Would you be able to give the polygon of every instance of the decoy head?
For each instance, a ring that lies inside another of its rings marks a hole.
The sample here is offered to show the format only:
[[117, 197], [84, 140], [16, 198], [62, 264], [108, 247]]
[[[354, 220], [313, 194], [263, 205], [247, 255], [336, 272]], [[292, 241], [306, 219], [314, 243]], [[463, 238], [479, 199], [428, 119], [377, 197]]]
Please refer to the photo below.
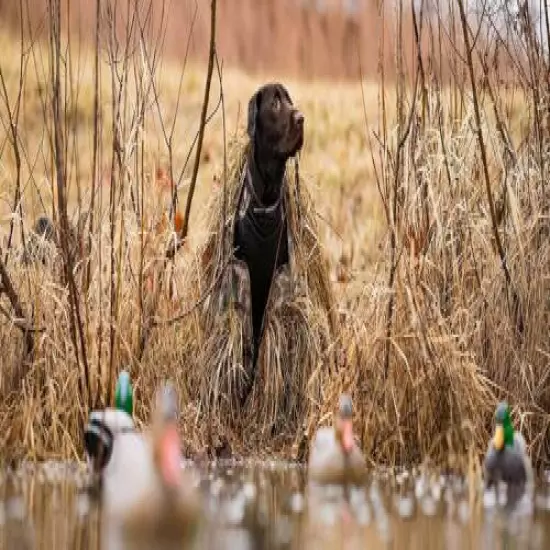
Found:
[[124, 411], [131, 416], [133, 415], [133, 392], [129, 374], [126, 370], [120, 371], [117, 381], [115, 391], [115, 408]]
[[509, 405], [504, 401], [498, 404], [495, 414], [495, 430], [493, 438], [493, 445], [497, 451], [502, 451], [505, 446], [513, 446], [514, 440], [514, 431], [510, 416]]
[[354, 443], [352, 421], [352, 403], [351, 396], [347, 394], [344, 394], [340, 397], [338, 414], [336, 422], [336, 432], [341, 445], [345, 453], [349, 453], [353, 449]]
[[177, 393], [172, 383], [166, 383], [157, 391], [153, 422], [153, 439], [155, 464], [165, 486], [174, 488], [179, 485], [181, 477], [181, 462], [182, 456], [177, 425], [179, 414]]
[[84, 429], [84, 446], [88, 457], [91, 462], [94, 471], [101, 472], [106, 466], [110, 459], [113, 448], [114, 439], [119, 432], [133, 431], [134, 427], [132, 418], [133, 408], [133, 392], [128, 371], [122, 371], [118, 377], [115, 392], [115, 409], [91, 411], [87, 424]]

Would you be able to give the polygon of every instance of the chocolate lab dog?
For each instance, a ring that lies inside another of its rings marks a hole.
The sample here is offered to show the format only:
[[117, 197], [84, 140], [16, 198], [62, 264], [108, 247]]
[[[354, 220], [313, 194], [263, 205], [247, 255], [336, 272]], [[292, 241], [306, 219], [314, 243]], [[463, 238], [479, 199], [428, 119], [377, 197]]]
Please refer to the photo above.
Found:
[[301, 150], [304, 138], [304, 116], [294, 105], [285, 87], [277, 82], [263, 85], [249, 100], [247, 133], [250, 139], [250, 146], [244, 176], [244, 192], [236, 219], [234, 235], [235, 256], [247, 264], [250, 276], [251, 298], [252, 305], [253, 365], [256, 364], [263, 327], [264, 314], [274, 273], [289, 261], [287, 220], [285, 211], [284, 188], [286, 162]]

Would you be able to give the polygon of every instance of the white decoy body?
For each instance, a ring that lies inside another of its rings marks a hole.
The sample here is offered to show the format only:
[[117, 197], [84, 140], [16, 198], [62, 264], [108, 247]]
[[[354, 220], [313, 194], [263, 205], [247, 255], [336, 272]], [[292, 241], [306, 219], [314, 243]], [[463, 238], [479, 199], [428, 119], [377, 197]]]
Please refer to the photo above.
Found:
[[355, 442], [352, 427], [352, 405], [350, 396], [343, 395], [340, 400], [340, 404], [335, 427], [320, 427], [315, 435], [310, 453], [308, 468], [308, 475], [310, 483], [321, 485], [339, 485], [344, 484], [361, 485], [365, 479], [366, 471], [366, 463], [362, 453]]
[[111, 444], [106, 461], [97, 461], [97, 453], [91, 444], [87, 445], [92, 455], [91, 461], [100, 467], [104, 526], [103, 533], [104, 547], [110, 550], [152, 548], [184, 548], [195, 539], [200, 515], [200, 503], [191, 483], [181, 468], [181, 453], [175, 420], [177, 416], [177, 402], [172, 386], [166, 386], [158, 395], [152, 424], [145, 433], [137, 432], [130, 416], [122, 410], [109, 409], [91, 413], [87, 432], [110, 434]]

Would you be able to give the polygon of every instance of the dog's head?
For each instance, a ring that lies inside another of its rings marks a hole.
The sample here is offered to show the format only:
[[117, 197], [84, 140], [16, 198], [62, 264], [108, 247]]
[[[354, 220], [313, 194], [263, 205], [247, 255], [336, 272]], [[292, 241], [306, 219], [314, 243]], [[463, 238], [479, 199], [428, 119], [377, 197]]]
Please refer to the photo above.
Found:
[[288, 92], [281, 83], [270, 83], [259, 88], [249, 101], [247, 130], [251, 141], [261, 152], [284, 160], [295, 155], [302, 148], [304, 137], [304, 116], [293, 104]]

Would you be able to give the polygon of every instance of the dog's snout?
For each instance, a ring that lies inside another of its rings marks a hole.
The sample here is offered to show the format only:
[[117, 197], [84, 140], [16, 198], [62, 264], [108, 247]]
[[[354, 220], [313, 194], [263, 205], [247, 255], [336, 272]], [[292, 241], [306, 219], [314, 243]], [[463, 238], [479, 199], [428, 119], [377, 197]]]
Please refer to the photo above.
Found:
[[302, 113], [300, 111], [296, 110], [295, 110], [293, 114], [293, 118], [296, 125], [301, 126], [303, 126], [304, 121], [304, 117]]

